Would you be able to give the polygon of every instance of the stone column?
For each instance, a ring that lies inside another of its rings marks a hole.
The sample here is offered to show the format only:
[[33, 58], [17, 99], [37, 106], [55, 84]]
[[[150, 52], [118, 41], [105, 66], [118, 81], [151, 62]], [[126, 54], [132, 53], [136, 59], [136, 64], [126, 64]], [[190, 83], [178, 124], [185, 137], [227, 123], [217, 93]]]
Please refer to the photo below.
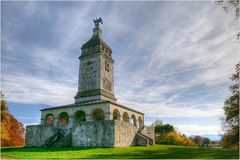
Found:
[[86, 114], [86, 121], [93, 121], [93, 119], [91, 114]]
[[44, 125], [45, 123], [45, 119], [43, 118], [41, 118], [41, 125]]
[[[113, 113], [109, 112], [106, 114], [105, 115], [109, 117], [108, 120], [113, 120]], [[105, 118], [107, 121], [106, 117]], [[108, 113], [109, 113], [109, 114], [108, 115]]]
[[144, 116], [141, 118], [143, 119], [142, 123], [142, 127], [144, 127]]
[[104, 115], [104, 120], [111, 120], [114, 119], [109, 117], [113, 117], [111, 113], [109, 112], [105, 112]]
[[137, 118], [136, 121], [136, 128], [139, 129], [139, 122]]
[[59, 118], [58, 120], [58, 118], [54, 118], [54, 126], [57, 127], [58, 125]]
[[74, 116], [69, 116], [69, 121], [68, 126], [71, 128], [73, 126], [74, 120]]
[[123, 117], [120, 113], [119, 117], [119, 121], [123, 121]]

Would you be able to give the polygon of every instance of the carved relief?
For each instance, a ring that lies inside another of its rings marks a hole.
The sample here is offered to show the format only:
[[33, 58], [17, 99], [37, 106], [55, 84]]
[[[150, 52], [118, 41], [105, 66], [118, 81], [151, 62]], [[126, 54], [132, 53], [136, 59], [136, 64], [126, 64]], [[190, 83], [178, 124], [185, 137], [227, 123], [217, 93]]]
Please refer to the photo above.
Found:
[[106, 78], [104, 78], [103, 81], [103, 88], [107, 91], [112, 91], [112, 85], [111, 81]]
[[109, 72], [110, 70], [110, 66], [109, 62], [105, 61], [105, 70]]
[[89, 59], [89, 61], [85, 63], [83, 69], [82, 73], [83, 87], [82, 85], [83, 90], [88, 90], [95, 89], [96, 87], [96, 73], [97, 75], [96, 61], [90, 61]]

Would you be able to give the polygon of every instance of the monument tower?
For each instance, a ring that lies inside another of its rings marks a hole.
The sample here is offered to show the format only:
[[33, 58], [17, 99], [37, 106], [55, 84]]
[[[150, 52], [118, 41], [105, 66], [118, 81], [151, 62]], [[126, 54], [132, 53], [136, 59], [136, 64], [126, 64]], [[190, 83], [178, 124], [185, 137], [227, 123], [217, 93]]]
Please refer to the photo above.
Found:
[[71, 104], [64, 105], [47, 108], [41, 110], [41, 124], [37, 125], [31, 125], [26, 127], [26, 146], [53, 146], [57, 147], [68, 146], [88, 146], [111, 147], [119, 147], [137, 145], [154, 145], [155, 141], [153, 128], [144, 126], [144, 114], [140, 112], [115, 102], [117, 101], [114, 95], [114, 84], [113, 67], [112, 50], [104, 41], [102, 35], [102, 31], [98, 25], [103, 22], [101, 18], [94, 20], [95, 27], [93, 30], [93, 34], [89, 41], [82, 45], [81, 49], [79, 73], [78, 90], [77, 94], [74, 98], [75, 102]]
[[79, 56], [80, 61], [78, 91], [77, 95], [75, 97], [75, 101], [76, 103], [80, 102], [100, 100], [105, 100], [116, 101], [114, 94], [114, 88], [113, 67], [112, 50], [104, 41], [102, 37], [102, 31], [99, 26], [99, 23], [103, 23], [101, 19], [96, 19], [98, 20], [94, 20], [95, 26], [93, 30], [93, 34], [89, 41], [82, 45], [81, 51], [82, 51], [80, 58]]

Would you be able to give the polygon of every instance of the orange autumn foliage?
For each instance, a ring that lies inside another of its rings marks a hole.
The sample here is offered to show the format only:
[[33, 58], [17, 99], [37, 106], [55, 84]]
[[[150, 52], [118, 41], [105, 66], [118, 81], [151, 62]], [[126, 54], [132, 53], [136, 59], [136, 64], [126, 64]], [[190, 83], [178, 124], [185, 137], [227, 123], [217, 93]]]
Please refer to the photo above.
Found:
[[1, 120], [0, 124], [1, 128], [1, 146], [20, 146], [24, 145], [24, 134], [25, 130], [23, 125], [22, 123], [17, 121], [15, 117], [9, 113], [8, 109], [4, 100], [1, 100]]
[[193, 146], [197, 146], [196, 145], [190, 138], [188, 138], [180, 133], [181, 132], [174, 131], [170, 131], [172, 132], [165, 133], [161, 135], [157, 135], [155, 138], [156, 143], [158, 144], [162, 144], [177, 145]]

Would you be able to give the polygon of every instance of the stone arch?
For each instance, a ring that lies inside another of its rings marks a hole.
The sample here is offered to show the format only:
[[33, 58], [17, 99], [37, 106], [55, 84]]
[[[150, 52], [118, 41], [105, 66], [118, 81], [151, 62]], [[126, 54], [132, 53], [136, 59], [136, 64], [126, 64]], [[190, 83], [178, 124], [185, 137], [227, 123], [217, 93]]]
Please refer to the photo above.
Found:
[[113, 112], [113, 120], [120, 120], [120, 113], [116, 108]]
[[123, 121], [128, 122], [129, 122], [129, 117], [127, 112], [124, 112], [123, 115]]
[[98, 108], [97, 108], [93, 110], [92, 113], [92, 117], [94, 121], [104, 120], [104, 111], [102, 109]]
[[45, 116], [45, 124], [52, 125], [54, 125], [54, 118], [53, 114], [49, 113]]
[[61, 112], [59, 115], [59, 125], [63, 126], [68, 125], [69, 121], [69, 116], [67, 112]]
[[86, 120], [86, 115], [84, 111], [80, 110], [79, 110], [75, 112], [74, 117], [75, 123], [85, 122]]
[[141, 117], [138, 118], [139, 128], [141, 129], [143, 126], [143, 121]]
[[132, 124], [135, 126], [137, 126], [137, 122], [136, 117], [134, 114], [131, 116]]

